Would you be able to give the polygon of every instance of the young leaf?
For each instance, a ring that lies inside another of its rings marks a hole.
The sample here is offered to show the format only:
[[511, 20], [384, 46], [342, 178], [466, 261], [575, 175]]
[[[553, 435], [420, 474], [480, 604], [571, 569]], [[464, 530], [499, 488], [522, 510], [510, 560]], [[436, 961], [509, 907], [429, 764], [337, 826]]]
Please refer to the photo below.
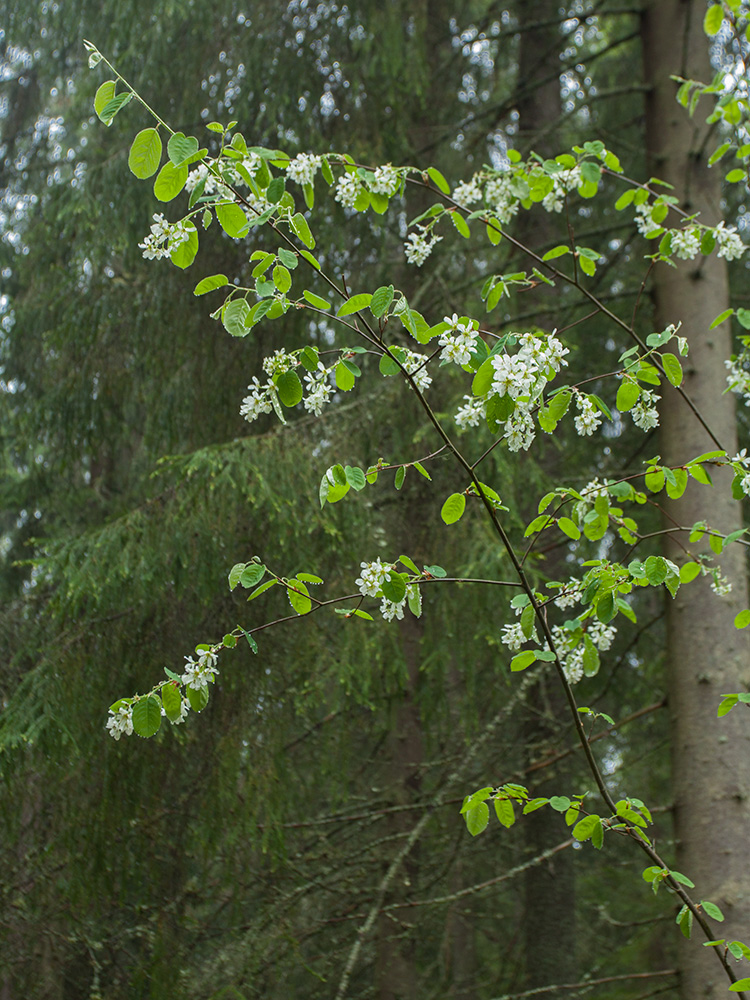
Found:
[[158, 168], [162, 152], [162, 141], [157, 130], [153, 128], [148, 128], [138, 133], [131, 146], [128, 158], [128, 166], [132, 173], [139, 179], [145, 179], [153, 175]]
[[154, 695], [150, 695], [135, 702], [132, 709], [132, 720], [134, 732], [143, 738], [149, 738], [157, 733], [161, 725], [161, 699]]
[[452, 524], [458, 521], [462, 517], [465, 510], [466, 502], [466, 498], [464, 494], [454, 493], [447, 498], [442, 507], [441, 512], [441, 517], [445, 524]]

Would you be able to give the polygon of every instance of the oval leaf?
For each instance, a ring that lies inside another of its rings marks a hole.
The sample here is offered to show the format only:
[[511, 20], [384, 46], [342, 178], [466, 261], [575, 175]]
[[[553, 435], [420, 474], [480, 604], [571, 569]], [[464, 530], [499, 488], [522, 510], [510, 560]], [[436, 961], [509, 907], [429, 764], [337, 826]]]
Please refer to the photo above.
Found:
[[154, 695], [142, 698], [133, 705], [132, 714], [133, 729], [136, 734], [144, 738], [148, 738], [154, 735], [159, 729], [161, 725], [161, 699]]
[[147, 128], [138, 133], [131, 146], [128, 158], [128, 165], [132, 173], [140, 179], [145, 179], [153, 175], [158, 168], [162, 152], [162, 142], [158, 132], [155, 128]]
[[441, 517], [445, 524], [452, 524], [458, 521], [462, 517], [465, 510], [466, 502], [466, 498], [464, 494], [454, 493], [446, 499], [441, 510]]

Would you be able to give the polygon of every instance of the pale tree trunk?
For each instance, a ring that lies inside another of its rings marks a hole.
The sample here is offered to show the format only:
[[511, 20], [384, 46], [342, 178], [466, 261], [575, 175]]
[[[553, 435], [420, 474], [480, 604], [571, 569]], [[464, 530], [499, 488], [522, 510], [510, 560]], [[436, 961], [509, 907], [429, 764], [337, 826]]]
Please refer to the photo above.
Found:
[[[746, 851], [750, 822], [750, 729], [743, 705], [721, 720], [716, 715], [722, 693], [747, 690], [750, 683], [750, 651], [746, 633], [733, 629], [733, 618], [748, 602], [744, 548], [734, 544], [721, 556], [721, 567], [734, 588], [723, 598], [711, 593], [707, 577], [682, 588], [674, 601], [667, 598], [667, 678], [671, 731], [675, 831], [677, 843], [677, 867], [696, 883], [694, 898], [714, 901], [723, 909], [727, 923], [715, 925], [715, 937], [750, 939], [750, 865]], [[692, 119], [675, 100], [676, 86], [668, 74], [709, 81], [712, 76], [702, 24], [706, 4], [695, 0], [658, 0], [644, 12], [642, 28], [646, 78], [651, 87], [647, 102], [647, 142], [653, 174], [673, 185], [681, 207], [710, 226], [721, 218], [721, 172], [706, 169], [706, 155], [717, 142], [706, 145], [708, 99], [703, 99]], [[710, 331], [711, 322], [729, 305], [726, 263], [715, 255], [677, 263], [676, 269], [661, 265], [654, 271], [655, 330], [680, 321], [690, 346], [684, 388], [730, 457], [737, 449], [734, 396], [726, 390], [724, 360], [732, 354], [729, 322]], [[713, 490], [691, 481], [683, 499], [666, 505], [664, 528], [704, 521], [725, 534], [742, 525], [740, 506], [730, 497], [728, 474], [716, 469]], [[677, 392], [662, 388], [660, 452], [665, 465], [676, 466], [717, 447]], [[726, 996], [729, 984], [712, 950], [701, 947], [701, 932], [696, 928], [691, 942], [682, 942], [679, 955], [683, 1000]], [[665, 555], [682, 564], [686, 551], [708, 551], [688, 542], [688, 531], [665, 536]]]

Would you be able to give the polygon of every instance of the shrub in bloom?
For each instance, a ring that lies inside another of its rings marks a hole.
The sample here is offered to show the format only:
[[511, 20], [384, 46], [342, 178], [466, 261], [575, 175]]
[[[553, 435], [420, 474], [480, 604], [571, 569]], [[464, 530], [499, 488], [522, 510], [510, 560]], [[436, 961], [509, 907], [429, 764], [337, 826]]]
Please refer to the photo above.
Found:
[[734, 226], [725, 227], [723, 220], [715, 228], [713, 232], [719, 247], [717, 255], [730, 261], [741, 257], [746, 248], [741, 239]]
[[302, 185], [312, 184], [316, 174], [322, 162], [322, 157], [306, 153], [300, 153], [286, 165], [286, 171], [289, 178]]
[[478, 175], [475, 175], [470, 182], [460, 182], [454, 190], [452, 196], [453, 200], [461, 206], [465, 207], [482, 200], [482, 191], [478, 181]]
[[403, 363], [404, 367], [408, 373], [412, 375], [414, 383], [419, 391], [425, 391], [432, 384], [432, 379], [427, 370], [425, 363], [427, 359], [421, 354], [407, 350], [405, 359]]
[[363, 596], [377, 596], [384, 582], [390, 580], [391, 572], [393, 568], [391, 564], [383, 564], [379, 558], [370, 563], [361, 562], [361, 575], [355, 582]]
[[478, 325], [475, 321], [471, 321], [467, 324], [461, 323], [455, 313], [452, 317], [445, 317], [444, 322], [450, 324], [450, 329], [443, 332], [439, 339], [439, 344], [443, 349], [440, 355], [440, 361], [451, 362], [460, 365], [465, 365], [470, 362], [472, 352], [476, 345], [478, 334]]
[[363, 188], [360, 180], [356, 174], [352, 173], [344, 173], [339, 177], [336, 185], [335, 200], [341, 204], [344, 208], [353, 210], [356, 201]]
[[576, 393], [576, 405], [579, 413], [575, 418], [575, 426], [579, 435], [584, 436], [591, 436], [601, 424], [602, 420], [598, 412], [587, 395]]
[[400, 176], [398, 171], [389, 164], [375, 168], [374, 176], [368, 183], [369, 188], [373, 193], [385, 195], [389, 197], [396, 193], [400, 183]]
[[643, 389], [636, 404], [630, 412], [634, 423], [643, 430], [646, 431], [659, 425], [659, 418], [656, 404], [661, 397], [650, 390]]
[[478, 426], [485, 414], [485, 403], [483, 399], [464, 394], [463, 398], [465, 403], [459, 408], [454, 417], [457, 426], [463, 431], [467, 427], [473, 427]]
[[671, 247], [673, 252], [681, 259], [691, 259], [696, 256], [700, 249], [700, 230], [695, 227], [691, 229], [676, 230], [672, 232], [671, 239]]
[[273, 405], [270, 393], [274, 391], [273, 383], [269, 382], [263, 387], [257, 377], [253, 377], [252, 383], [248, 385], [249, 395], [243, 398], [240, 408], [240, 414], [249, 422], [253, 422], [261, 413], [270, 413]]

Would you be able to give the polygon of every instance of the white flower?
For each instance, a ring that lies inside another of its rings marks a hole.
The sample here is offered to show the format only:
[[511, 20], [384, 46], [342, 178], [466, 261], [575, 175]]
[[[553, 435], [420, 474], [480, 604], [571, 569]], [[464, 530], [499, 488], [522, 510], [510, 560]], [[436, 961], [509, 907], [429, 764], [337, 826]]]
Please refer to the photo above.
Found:
[[301, 185], [312, 184], [314, 180], [315, 175], [321, 164], [322, 157], [306, 153], [300, 153], [285, 167], [288, 177]]
[[483, 400], [469, 395], [464, 395], [463, 398], [466, 402], [459, 408], [454, 417], [457, 426], [463, 431], [467, 427], [474, 427], [479, 424], [485, 413], [485, 404]]
[[393, 195], [397, 191], [400, 181], [400, 174], [389, 164], [375, 168], [373, 179], [369, 181], [368, 187], [373, 193], [385, 195], [389, 197]]
[[510, 451], [528, 450], [535, 437], [535, 430], [531, 414], [520, 405], [506, 422], [504, 436], [508, 443], [508, 447]]
[[133, 734], [132, 711], [132, 705], [122, 706], [115, 713], [110, 709], [109, 713], [110, 717], [107, 722], [106, 727], [113, 738], [118, 741], [123, 734], [128, 736]]
[[601, 417], [587, 396], [577, 392], [576, 397], [576, 402], [577, 408], [580, 412], [575, 418], [575, 424], [578, 434], [582, 436], [591, 436], [602, 423]]
[[726, 576], [721, 575], [717, 569], [712, 572], [713, 579], [710, 585], [712, 591], [719, 596], [724, 596], [732, 591], [732, 585]]
[[579, 646], [570, 653], [565, 659], [563, 663], [563, 670], [567, 679], [570, 684], [574, 684], [581, 680], [584, 674], [583, 664], [584, 646]]
[[417, 266], [421, 266], [430, 254], [435, 244], [442, 240], [442, 236], [422, 230], [421, 232], [413, 232], [409, 233], [407, 238], [408, 242], [404, 244], [406, 258], [409, 263], [413, 263]]
[[318, 373], [307, 373], [304, 377], [308, 394], [303, 402], [304, 408], [315, 415], [320, 416], [323, 406], [329, 402], [333, 390], [327, 379], [328, 371], [323, 364], [319, 362]]
[[240, 414], [249, 422], [253, 422], [261, 413], [270, 413], [273, 406], [270, 394], [272, 390], [272, 384], [268, 383], [264, 386], [261, 385], [257, 377], [253, 377], [252, 384], [247, 386], [251, 393], [243, 399], [240, 408]]
[[520, 622], [515, 622], [508, 625], [504, 625], [500, 640], [504, 644], [512, 651], [517, 651], [526, 641], [538, 641], [535, 628], [529, 640], [524, 636]]
[[190, 232], [187, 228], [186, 220], [181, 220], [173, 224], [168, 222], [162, 214], [153, 214], [154, 223], [150, 226], [150, 232], [142, 243], [137, 244], [143, 251], [143, 257], [147, 259], [156, 259], [167, 257], [179, 246], [190, 238]]
[[652, 216], [653, 206], [648, 203], [644, 203], [637, 206], [635, 210], [636, 216], [636, 225], [639, 231], [643, 236], [647, 236], [661, 228], [660, 224], [654, 222]]
[[453, 200], [463, 207], [467, 207], [472, 204], [482, 199], [482, 191], [477, 180], [477, 175], [475, 175], [470, 182], [460, 182], [454, 190], [452, 196]]
[[724, 362], [729, 372], [726, 378], [728, 384], [731, 390], [741, 395], [745, 396], [745, 401], [746, 405], [750, 405], [750, 371], [745, 367], [748, 360], [747, 352], [744, 350], [740, 356]]
[[389, 621], [395, 618], [399, 620], [403, 619], [404, 615], [404, 608], [406, 601], [406, 597], [397, 603], [392, 602], [383, 596], [381, 603], [380, 611], [384, 619]]
[[530, 362], [519, 355], [498, 354], [492, 358], [491, 363], [495, 371], [490, 392], [509, 396], [514, 399], [528, 395], [536, 380], [538, 368], [535, 362]]
[[553, 188], [545, 197], [541, 203], [545, 211], [558, 213], [562, 211], [566, 194], [580, 185], [582, 177], [580, 167], [576, 166], [568, 170], [564, 170], [552, 176]]
[[617, 632], [616, 627], [607, 625], [596, 619], [592, 619], [588, 624], [587, 633], [593, 642], [600, 651], [606, 651], [610, 649], [613, 640]]
[[264, 372], [271, 377], [275, 375], [283, 373], [289, 370], [297, 364], [297, 359], [293, 356], [289, 354], [283, 349], [279, 349], [271, 356], [264, 359], [262, 365]]
[[440, 355], [441, 361], [451, 361], [459, 365], [465, 365], [469, 363], [473, 349], [475, 348], [478, 336], [478, 330], [475, 326], [475, 321], [471, 321], [469, 325], [459, 323], [455, 314], [452, 320], [445, 318], [444, 322], [451, 322], [451, 329], [443, 332], [439, 339], [439, 344], [443, 349]]
[[750, 458], [747, 454], [747, 449], [743, 448], [734, 456], [729, 461], [732, 463], [737, 463], [746, 469], [750, 464]]
[[634, 423], [643, 430], [646, 431], [659, 425], [659, 416], [656, 408], [656, 404], [661, 397], [650, 390], [643, 389], [637, 403], [630, 412]]
[[734, 226], [724, 228], [724, 223], [722, 220], [715, 228], [713, 232], [719, 246], [718, 256], [726, 258], [728, 261], [741, 257], [746, 248], [741, 239]]
[[696, 256], [700, 249], [700, 231], [696, 228], [685, 230], [676, 230], [672, 232], [671, 241], [671, 247], [678, 257], [682, 259], [691, 259]]
[[215, 665], [217, 661], [217, 654], [209, 650], [200, 652], [196, 650], [198, 657], [197, 661], [191, 657], [185, 656], [186, 664], [181, 680], [186, 686], [196, 690], [204, 689], [218, 672]]
[[428, 373], [425, 363], [427, 359], [423, 355], [407, 350], [403, 365], [407, 372], [413, 376], [413, 380], [417, 389], [423, 392], [432, 384], [432, 378]]
[[506, 225], [517, 212], [519, 207], [519, 200], [512, 188], [512, 176], [505, 174], [490, 178], [485, 185], [484, 194], [486, 203], [493, 211], [501, 225]]
[[356, 201], [363, 188], [360, 180], [355, 173], [344, 173], [339, 177], [336, 187], [335, 200], [341, 204], [344, 208], [353, 210]]
[[746, 496], [750, 496], [750, 472], [742, 478], [740, 485], [743, 492]]
[[576, 577], [571, 577], [566, 585], [562, 587], [558, 595], [554, 600], [555, 605], [562, 610], [572, 606], [579, 602], [583, 591], [582, 583]]
[[379, 557], [376, 561], [371, 563], [361, 562], [361, 576], [355, 582], [363, 596], [371, 596], [376, 597], [381, 589], [383, 583], [389, 580], [393, 568], [391, 564], [383, 564]]

